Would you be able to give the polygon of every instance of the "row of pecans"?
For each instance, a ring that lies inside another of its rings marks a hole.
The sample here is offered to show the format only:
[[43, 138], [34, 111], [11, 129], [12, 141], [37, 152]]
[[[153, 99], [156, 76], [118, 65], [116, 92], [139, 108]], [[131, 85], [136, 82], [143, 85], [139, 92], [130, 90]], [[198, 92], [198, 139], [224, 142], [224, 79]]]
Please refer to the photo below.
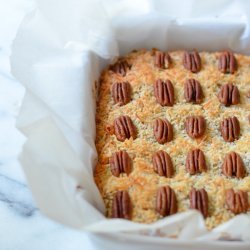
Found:
[[[235, 152], [229, 152], [225, 157], [222, 166], [222, 173], [227, 177], [244, 178], [246, 175], [246, 169], [243, 161], [239, 154]], [[119, 177], [123, 173], [129, 175], [132, 170], [132, 161], [129, 155], [126, 150], [121, 150], [113, 153], [109, 160], [110, 165], [110, 169], [113, 176]], [[154, 171], [160, 176], [171, 178], [174, 176], [175, 170], [170, 156], [166, 151], [160, 150], [153, 154], [152, 158], [153, 166]], [[204, 153], [201, 149], [196, 148], [189, 151], [187, 155], [185, 164], [187, 172], [191, 175], [199, 174], [207, 171], [207, 166]]]
[[[156, 195], [156, 211], [162, 216], [168, 216], [176, 213], [178, 209], [178, 205], [175, 192], [170, 186], [164, 186], [159, 188]], [[107, 128], [110, 134], [114, 133], [119, 141], [124, 141], [131, 137], [136, 139], [136, 129], [132, 121], [129, 116], [120, 116], [114, 120], [114, 124]], [[222, 173], [228, 177], [243, 178], [246, 174], [245, 166], [240, 156], [234, 152], [229, 152], [225, 158], [222, 167]], [[132, 206], [128, 191], [117, 191], [113, 198], [112, 217], [130, 219], [132, 211]], [[230, 189], [226, 191], [226, 205], [233, 213], [237, 214], [247, 212], [248, 208], [248, 193], [241, 190], [237, 191]], [[160, 79], [154, 83], [154, 92], [157, 102], [162, 106], [173, 106], [174, 102], [174, 87], [170, 80], [163, 81]], [[159, 150], [153, 156], [153, 161], [154, 171], [160, 175], [170, 178], [174, 175], [174, 170], [171, 158], [165, 151]], [[122, 173], [130, 174], [131, 168], [131, 159], [126, 151], [114, 152], [110, 160], [110, 166], [112, 174], [117, 177]], [[194, 149], [188, 152], [186, 160], [186, 170], [191, 174], [196, 174], [207, 170], [204, 153], [199, 149]], [[196, 190], [193, 187], [189, 194], [190, 204], [190, 208], [199, 210], [203, 215], [205, 219], [208, 215], [208, 196], [205, 189]], [[231, 142], [238, 139], [240, 134], [240, 126], [237, 117], [230, 117], [223, 120], [220, 126], [221, 134], [225, 141]], [[197, 104], [201, 103], [204, 96], [200, 82], [194, 79], [189, 79], [185, 81], [184, 90], [184, 96], [187, 102], [191, 102]], [[173, 129], [171, 123], [165, 119], [156, 119], [154, 123], [154, 134], [158, 143], [163, 144], [173, 139]], [[130, 102], [131, 98], [131, 87], [129, 82], [119, 82], [113, 84], [111, 90], [113, 98], [115, 103], [121, 106]], [[185, 128], [188, 135], [192, 138], [199, 138], [204, 134], [206, 126], [204, 117], [200, 116], [191, 116], [186, 118]], [[220, 102], [226, 106], [239, 104], [240, 98], [238, 87], [232, 84], [226, 84], [222, 86], [218, 96]], [[237, 69], [237, 62], [232, 52], [225, 51], [219, 56], [218, 69], [223, 73], [229, 73], [233, 74]], [[201, 69], [201, 58], [196, 50], [191, 52], [185, 52], [183, 56], [183, 64], [186, 69], [197, 74]], [[167, 69], [171, 66], [172, 60], [169, 54], [161, 51], [155, 51], [155, 66], [161, 69]], [[131, 69], [132, 65], [129, 65], [127, 61], [122, 60], [109, 67], [112, 71], [122, 76], [126, 75], [127, 71]]]
[[[172, 82], [169, 80], [164, 81], [159, 78], [154, 84], [154, 94], [157, 102], [162, 106], [174, 106], [174, 88]], [[192, 78], [191, 79], [187, 79], [184, 85], [184, 97], [188, 103], [198, 104], [202, 103], [204, 96], [202, 88], [200, 82]], [[117, 82], [112, 85], [111, 90], [113, 99], [115, 104], [121, 106], [125, 105], [131, 101], [131, 86], [129, 82], [125, 81], [126, 82]], [[219, 101], [226, 106], [235, 105], [240, 103], [240, 94], [237, 86], [232, 84], [233, 83], [229, 83], [221, 86], [220, 93], [219, 91], [218, 97]]]
[[[137, 137], [137, 131], [136, 127], [130, 117], [126, 115], [122, 115], [114, 119], [113, 124], [109, 124], [106, 128], [107, 133], [112, 135], [115, 134], [117, 140], [123, 142], [127, 139], [131, 138], [136, 139]], [[234, 117], [228, 117], [223, 119], [220, 124], [220, 129], [221, 135], [226, 142], [232, 142], [239, 139], [240, 135], [240, 125], [239, 121], [237, 117], [233, 116]], [[157, 118], [153, 124], [153, 130], [154, 136], [156, 140], [159, 144], [164, 144], [173, 140], [173, 127], [171, 123], [166, 119]], [[202, 137], [205, 133], [206, 127], [206, 119], [202, 116], [188, 116], [185, 121], [185, 128], [186, 132], [190, 138], [195, 139]]]
[[[222, 72], [223, 73], [228, 73], [233, 74], [236, 72], [237, 68], [237, 61], [233, 53], [229, 51], [225, 51], [220, 54], [218, 62], [218, 70]], [[195, 50], [193, 51], [185, 51], [183, 55], [183, 64], [184, 68], [185, 68], [193, 73], [197, 73], [201, 70], [202, 66], [202, 62], [199, 53]], [[168, 69], [171, 67], [172, 63], [172, 59], [169, 53], [160, 51], [154, 51], [154, 63], [157, 68], [162, 69]], [[110, 70], [122, 76], [126, 76], [126, 73], [133, 67], [127, 61], [123, 59], [118, 61], [114, 64], [110, 66]]]
[[[178, 210], [178, 203], [176, 194], [174, 190], [169, 186], [162, 186], [157, 190], [156, 197], [156, 201], [155, 210], [163, 217], [175, 214]], [[130, 197], [128, 191], [122, 190], [124, 191], [117, 191], [113, 199], [112, 209], [112, 213], [111, 217], [116, 218], [131, 219], [132, 215], [132, 205]], [[228, 209], [235, 214], [246, 213], [249, 205], [247, 192], [241, 190], [237, 191], [229, 188], [226, 192], [226, 197], [225, 202]], [[207, 218], [209, 215], [209, 198], [207, 192], [204, 188], [202, 189], [198, 189], [192, 188], [189, 194], [190, 206], [191, 209], [195, 209], [201, 212], [204, 218]]]

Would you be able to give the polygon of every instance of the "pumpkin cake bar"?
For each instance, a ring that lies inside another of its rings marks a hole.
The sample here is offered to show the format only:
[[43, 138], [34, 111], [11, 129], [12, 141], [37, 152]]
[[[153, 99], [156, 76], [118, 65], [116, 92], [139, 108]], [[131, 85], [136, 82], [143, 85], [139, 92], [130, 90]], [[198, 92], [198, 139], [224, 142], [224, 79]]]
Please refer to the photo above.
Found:
[[124, 57], [120, 58], [102, 72], [98, 94], [96, 117], [96, 146], [98, 154], [98, 160], [95, 170], [95, 180], [106, 205], [106, 217], [129, 219], [136, 222], [145, 223], [150, 223], [170, 215], [191, 209], [198, 209], [204, 217], [208, 230], [241, 213], [249, 213], [250, 189], [250, 156], [249, 152], [250, 140], [250, 57], [226, 51], [213, 53], [192, 51], [183, 51], [165, 52], [154, 49], [150, 51], [144, 50], [134, 51]]

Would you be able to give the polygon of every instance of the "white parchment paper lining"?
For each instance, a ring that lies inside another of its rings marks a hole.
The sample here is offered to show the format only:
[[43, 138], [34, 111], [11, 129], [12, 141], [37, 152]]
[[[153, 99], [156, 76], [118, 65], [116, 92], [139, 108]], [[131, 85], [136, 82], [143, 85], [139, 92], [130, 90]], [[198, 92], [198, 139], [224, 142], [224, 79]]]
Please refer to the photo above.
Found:
[[35, 199], [40, 209], [51, 218], [72, 227], [93, 232], [106, 233], [124, 232], [136, 234], [169, 236], [178, 235], [179, 240], [212, 240], [220, 238], [239, 239], [250, 242], [250, 215], [240, 215], [210, 232], [206, 231], [201, 215], [195, 211], [187, 211], [149, 225], [145, 225], [117, 219], [109, 220], [104, 217], [104, 205], [93, 179], [93, 170], [97, 156], [94, 143], [95, 133], [95, 83], [103, 67], [115, 57], [135, 49], [156, 47], [163, 50], [192, 49], [215, 51], [229, 48], [237, 52], [250, 54], [250, 40], [249, 21], [250, 7], [248, 1], [191, 1], [109, 0], [105, 1], [89, 0], [37, 0], [37, 8], [24, 19], [13, 45], [11, 64], [13, 75], [26, 87], [26, 92], [19, 115], [17, 125], [27, 138], [20, 159]]

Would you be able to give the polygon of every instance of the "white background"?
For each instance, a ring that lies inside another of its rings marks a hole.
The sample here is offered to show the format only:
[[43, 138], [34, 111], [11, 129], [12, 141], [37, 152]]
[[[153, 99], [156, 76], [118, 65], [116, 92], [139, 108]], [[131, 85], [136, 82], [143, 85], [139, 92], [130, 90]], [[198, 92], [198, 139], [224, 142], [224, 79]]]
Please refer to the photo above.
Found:
[[55, 250], [94, 249], [85, 234], [69, 229], [50, 220], [41, 214], [34, 203], [30, 192], [26, 184], [25, 177], [19, 164], [17, 158], [25, 138], [19, 133], [15, 127], [15, 121], [24, 92], [23, 86], [14, 79], [10, 73], [9, 57], [11, 50], [11, 45], [16, 33], [18, 27], [24, 15], [34, 7], [34, 0], [0, 0], [0, 250], [37, 250], [44, 249], [48, 250], [52, 249]]

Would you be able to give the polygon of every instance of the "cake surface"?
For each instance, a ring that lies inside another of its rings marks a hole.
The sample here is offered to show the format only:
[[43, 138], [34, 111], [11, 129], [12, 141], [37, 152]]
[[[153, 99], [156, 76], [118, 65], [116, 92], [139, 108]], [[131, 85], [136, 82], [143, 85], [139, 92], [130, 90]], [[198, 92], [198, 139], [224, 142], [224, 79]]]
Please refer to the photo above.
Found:
[[[200, 190], [204, 189], [208, 197], [207, 211], [200, 210], [204, 216], [207, 227], [211, 229], [233, 217], [238, 212], [228, 205], [227, 191], [232, 189], [236, 191], [241, 190], [247, 194], [249, 201], [250, 189], [250, 126], [249, 122], [250, 108], [250, 57], [238, 54], [234, 54], [238, 66], [229, 65], [229, 72], [223, 72], [223, 60], [218, 63], [221, 52], [212, 53], [204, 52], [199, 53], [200, 61], [185, 59], [185, 51], [179, 51], [169, 52], [166, 61], [159, 57], [156, 62], [156, 51], [141, 50], [132, 52], [118, 61], [127, 62], [123, 65], [114, 65], [105, 69], [100, 78], [100, 83], [96, 114], [96, 146], [98, 154], [98, 162], [95, 169], [95, 180], [106, 205], [106, 217], [114, 217], [114, 195], [119, 191], [127, 191], [130, 201], [131, 215], [123, 218], [129, 217], [133, 221], [143, 223], [150, 223], [173, 213], [161, 213], [158, 208], [157, 193], [160, 187], [169, 186], [175, 192], [177, 207], [171, 207], [173, 211], [181, 212], [193, 207], [190, 198], [192, 189]], [[157, 119], [165, 119], [172, 125], [172, 130], [166, 125], [168, 136], [165, 140], [157, 139], [155, 124]], [[194, 128], [188, 129], [186, 123], [189, 116], [205, 118], [205, 125], [195, 134]], [[197, 154], [201, 159], [202, 166], [198, 169], [192, 168], [192, 164], [188, 164], [187, 156], [192, 157], [190, 152], [197, 149], [201, 150], [205, 156]], [[163, 96], [161, 90], [157, 92], [157, 80], [164, 81], [168, 96]], [[223, 120], [230, 117], [238, 119], [240, 130], [231, 119], [228, 125], [221, 125]], [[235, 91], [232, 86], [222, 89], [227, 83], [237, 86], [238, 92], [233, 92], [228, 100], [226, 90]], [[228, 155], [231, 151], [237, 153], [242, 160], [235, 163]], [[157, 158], [165, 157], [166, 170], [157, 164]], [[123, 156], [124, 161], [121, 168], [117, 169], [114, 161]], [[126, 125], [130, 129], [122, 134], [121, 126], [130, 122], [134, 125]], [[225, 163], [225, 156], [237, 166], [236, 170], [229, 164]], [[234, 124], [232, 136], [226, 129], [230, 128], [230, 122]], [[188, 91], [195, 87], [197, 96], [191, 95]], [[120, 194], [119, 199], [128, 200], [127, 194]], [[159, 153], [153, 161], [154, 153], [164, 151], [168, 156]], [[122, 151], [127, 152], [119, 155], [114, 158], [113, 153]], [[189, 78], [199, 81], [200, 85], [193, 81], [186, 83]], [[131, 121], [127, 119], [115, 120], [121, 116], [128, 117]], [[249, 213], [249, 202], [243, 210]], [[190, 67], [190, 63], [194, 65], [194, 69]], [[170, 156], [172, 165], [168, 161]], [[198, 93], [201, 88], [203, 93]], [[172, 86], [167, 81], [171, 82]]]

